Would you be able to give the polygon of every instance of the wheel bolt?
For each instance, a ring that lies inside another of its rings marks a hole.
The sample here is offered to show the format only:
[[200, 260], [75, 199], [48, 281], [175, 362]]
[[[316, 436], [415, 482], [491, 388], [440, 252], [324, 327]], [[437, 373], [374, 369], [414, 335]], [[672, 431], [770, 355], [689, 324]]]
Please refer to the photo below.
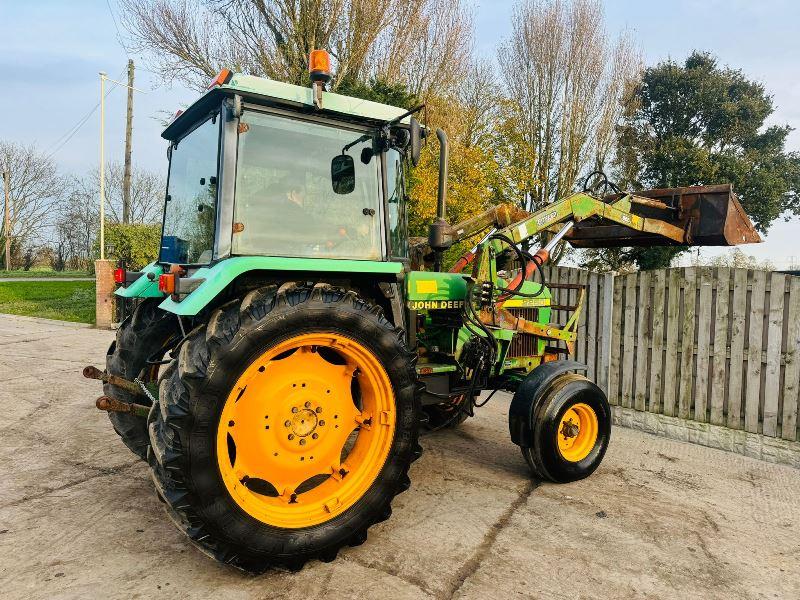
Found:
[[293, 434], [289, 434], [288, 437], [289, 440], [293, 440], [295, 436]]
[[324, 426], [325, 425], [325, 421], [324, 420], [320, 420], [319, 423], [320, 426]]
[[300, 445], [304, 445], [306, 444], [306, 440], [305, 439], [301, 439], [299, 442]]
[[287, 428], [291, 426], [291, 423], [288, 419], [284, 424]]
[[319, 437], [317, 433], [313, 433], [312, 436], [313, 439], [317, 439]]
[[322, 412], [322, 407], [318, 407], [315, 409], [317, 414], [323, 413]]
[[304, 405], [306, 409], [311, 407], [311, 405], [310, 401], [306, 401]]
[[296, 407], [292, 407], [292, 413], [296, 413], [298, 412], [298, 408]]

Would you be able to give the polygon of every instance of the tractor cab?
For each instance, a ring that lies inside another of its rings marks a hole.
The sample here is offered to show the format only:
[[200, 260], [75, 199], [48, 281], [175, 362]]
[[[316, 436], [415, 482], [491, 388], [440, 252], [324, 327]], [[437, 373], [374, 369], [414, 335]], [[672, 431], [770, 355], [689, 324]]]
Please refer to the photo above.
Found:
[[[257, 256], [387, 261], [406, 258], [408, 253], [403, 161], [413, 145], [418, 149], [419, 129], [404, 109], [265, 79], [222, 72], [205, 95], [174, 119], [162, 135], [169, 140], [169, 170], [159, 263], [201, 268], [231, 256]], [[412, 145], [412, 129], [418, 139]]]

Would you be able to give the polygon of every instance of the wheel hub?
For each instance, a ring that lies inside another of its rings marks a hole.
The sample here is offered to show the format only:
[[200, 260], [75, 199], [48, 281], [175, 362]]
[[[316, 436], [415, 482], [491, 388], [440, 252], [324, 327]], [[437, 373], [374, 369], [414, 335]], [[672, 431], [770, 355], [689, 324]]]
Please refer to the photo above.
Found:
[[394, 396], [386, 371], [372, 352], [354, 340], [335, 333], [298, 335], [268, 350], [254, 361], [237, 380], [224, 406], [217, 435], [217, 453], [220, 472], [232, 498], [250, 515], [268, 524], [281, 527], [304, 527], [322, 523], [351, 506], [365, 494], [380, 471], [391, 447], [395, 424]]
[[316, 412], [308, 408], [299, 409], [292, 407], [298, 411], [292, 413], [290, 429], [295, 436], [304, 437], [311, 435], [317, 429], [318, 421]]
[[562, 422], [561, 435], [565, 438], [574, 438], [579, 434], [580, 428], [578, 424], [573, 423], [571, 417], [568, 421]]
[[594, 410], [588, 405], [584, 403], [578, 403], [569, 407], [563, 415], [557, 429], [556, 440], [559, 452], [563, 458], [571, 462], [579, 462], [588, 456], [597, 442], [599, 429], [598, 418]]

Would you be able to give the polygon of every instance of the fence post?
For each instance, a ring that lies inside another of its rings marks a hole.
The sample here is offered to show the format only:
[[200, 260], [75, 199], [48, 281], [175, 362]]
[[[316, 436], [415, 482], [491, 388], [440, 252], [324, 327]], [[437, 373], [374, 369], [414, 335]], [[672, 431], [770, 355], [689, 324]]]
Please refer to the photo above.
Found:
[[610, 396], [610, 392], [611, 348], [613, 316], [614, 307], [613, 303], [614, 281], [615, 276], [612, 273], [602, 274], [603, 282], [603, 296], [601, 299], [601, 308], [600, 312], [602, 320], [599, 330], [597, 369], [599, 382], [599, 386]]

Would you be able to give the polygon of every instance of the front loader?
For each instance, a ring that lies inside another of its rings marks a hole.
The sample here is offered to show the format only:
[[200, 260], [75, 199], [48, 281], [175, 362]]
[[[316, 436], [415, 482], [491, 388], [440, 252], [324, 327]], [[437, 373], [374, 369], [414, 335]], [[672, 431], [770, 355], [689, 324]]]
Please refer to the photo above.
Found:
[[[123, 321], [108, 352], [105, 370], [88, 367], [83, 374], [104, 381], [104, 394], [98, 401], [125, 444], [150, 465], [155, 488], [173, 521], [204, 553], [250, 572], [272, 567], [297, 569], [310, 559], [333, 560], [342, 547], [364, 543], [369, 526], [389, 518], [393, 497], [409, 488], [408, 468], [420, 455], [419, 430], [453, 427], [474, 415], [483, 391], [504, 390], [514, 394], [509, 413], [510, 439], [520, 447], [536, 478], [567, 483], [587, 476], [599, 466], [609, 442], [611, 414], [604, 392], [582, 374], [587, 367], [570, 359], [581, 301], [566, 324], [551, 323], [552, 297], [541, 268], [555, 244], [565, 240], [577, 246], [656, 244], [727, 245], [759, 240], [729, 186], [660, 190], [635, 194], [589, 187], [533, 213], [503, 204], [454, 226], [446, 220], [447, 137], [437, 130], [441, 153], [438, 213], [427, 240], [409, 240], [406, 229], [406, 172], [417, 161], [426, 131], [410, 111], [323, 91], [331, 69], [325, 52], [312, 52], [312, 89], [222, 71], [203, 96], [167, 126], [169, 169], [159, 258], [140, 272], [117, 270], [118, 298], [135, 304], [131, 316]], [[482, 235], [480, 243], [444, 272], [442, 255], [454, 242]], [[532, 254], [528, 248], [540, 239], [549, 240]]]

